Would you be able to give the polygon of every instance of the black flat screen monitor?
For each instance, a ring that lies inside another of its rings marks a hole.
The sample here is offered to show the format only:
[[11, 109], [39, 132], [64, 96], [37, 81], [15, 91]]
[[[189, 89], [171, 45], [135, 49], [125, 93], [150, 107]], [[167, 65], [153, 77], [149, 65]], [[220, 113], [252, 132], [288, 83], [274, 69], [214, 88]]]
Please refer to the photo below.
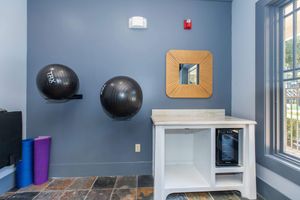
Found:
[[21, 159], [21, 155], [22, 133], [22, 113], [20, 112], [0, 112], [0, 168], [10, 165], [14, 164]]

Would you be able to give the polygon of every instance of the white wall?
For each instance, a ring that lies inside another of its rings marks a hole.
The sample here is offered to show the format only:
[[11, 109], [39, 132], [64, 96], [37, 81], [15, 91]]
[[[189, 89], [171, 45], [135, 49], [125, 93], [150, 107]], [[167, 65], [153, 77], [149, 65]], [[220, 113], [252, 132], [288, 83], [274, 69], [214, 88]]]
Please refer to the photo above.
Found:
[[[255, 119], [255, 4], [258, 0], [233, 0], [232, 7], [232, 115], [245, 118]], [[283, 177], [260, 165], [257, 165], [257, 176], [262, 180], [289, 198], [294, 199], [299, 195], [300, 187], [291, 182]], [[284, 185], [286, 189], [280, 188], [280, 185]], [[292, 190], [288, 188], [293, 188]]]
[[9, 111], [21, 110], [23, 113], [23, 137], [26, 129], [26, 81], [26, 63], [27, 41], [27, 0], [0, 0], [0, 107], [8, 110]]
[[[27, 0], [0, 0], [0, 107], [11, 111], [21, 110], [23, 113], [23, 137], [25, 137], [26, 123], [26, 70], [27, 36]], [[0, 191], [5, 189], [6, 185], [1, 182], [5, 177], [14, 171], [13, 167], [7, 167], [0, 170]]]
[[0, 108], [4, 108], [8, 110], [8, 111], [19, 110], [23, 111], [23, 117], [24, 121], [23, 126], [23, 130], [24, 134], [26, 129], [25, 130], [26, 106], [26, 71], [27, 27], [27, 0], [0, 0], [0, 71], [0, 92], [1, 96], [0, 101]]

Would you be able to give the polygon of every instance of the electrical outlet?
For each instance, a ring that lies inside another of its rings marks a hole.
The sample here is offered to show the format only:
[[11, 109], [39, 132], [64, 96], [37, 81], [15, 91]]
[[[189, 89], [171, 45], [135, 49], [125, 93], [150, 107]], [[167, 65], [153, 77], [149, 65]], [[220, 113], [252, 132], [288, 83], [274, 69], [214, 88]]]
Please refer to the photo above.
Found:
[[141, 152], [141, 145], [139, 144], [135, 144], [135, 152]]

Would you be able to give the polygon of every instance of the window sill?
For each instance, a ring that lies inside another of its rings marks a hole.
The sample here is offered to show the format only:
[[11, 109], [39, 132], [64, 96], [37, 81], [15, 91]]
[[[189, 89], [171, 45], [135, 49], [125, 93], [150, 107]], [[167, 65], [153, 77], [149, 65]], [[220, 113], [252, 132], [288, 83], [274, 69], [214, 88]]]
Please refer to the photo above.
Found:
[[296, 170], [300, 170], [300, 165], [299, 160], [294, 159], [289, 156], [286, 156], [288, 155], [281, 153], [277, 153], [279, 154], [272, 154], [274, 155], [268, 154], [265, 156], [273, 160], [281, 163], [286, 166], [290, 168], [292, 168]]

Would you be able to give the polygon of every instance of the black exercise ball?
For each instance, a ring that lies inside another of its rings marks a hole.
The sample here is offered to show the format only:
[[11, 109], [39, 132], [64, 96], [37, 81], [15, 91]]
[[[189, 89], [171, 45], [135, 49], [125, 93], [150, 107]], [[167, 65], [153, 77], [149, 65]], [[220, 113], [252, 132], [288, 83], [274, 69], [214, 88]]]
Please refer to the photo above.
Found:
[[100, 93], [100, 98], [102, 106], [107, 115], [114, 119], [121, 120], [125, 120], [130, 118], [134, 116], [140, 109], [142, 105], [143, 97], [141, 88], [137, 82], [131, 78], [126, 76], [117, 76], [107, 81], [103, 86]]
[[74, 95], [75, 95], [78, 90], [79, 86], [79, 80], [75, 72], [67, 66], [59, 64], [50, 64], [41, 69], [38, 74], [36, 79], [36, 83], [38, 88], [40, 92], [44, 97], [48, 99], [59, 100], [64, 100], [70, 98]]

